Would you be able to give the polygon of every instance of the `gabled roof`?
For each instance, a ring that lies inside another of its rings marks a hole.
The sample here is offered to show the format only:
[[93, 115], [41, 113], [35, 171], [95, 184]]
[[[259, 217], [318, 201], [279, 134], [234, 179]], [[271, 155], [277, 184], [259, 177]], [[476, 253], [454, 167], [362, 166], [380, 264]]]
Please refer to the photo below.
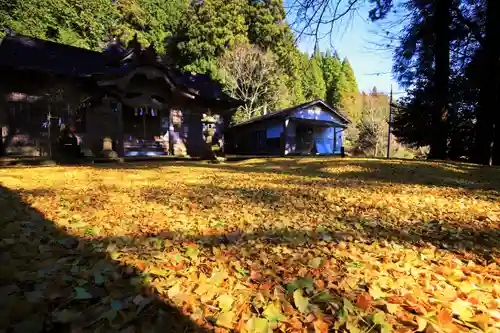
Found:
[[152, 47], [143, 49], [135, 38], [127, 48], [116, 45], [112, 45], [103, 52], [98, 52], [39, 39], [18, 35], [4, 37], [0, 44], [0, 68], [5, 68], [23, 70], [31, 70], [43, 73], [47, 73], [69, 77], [101, 79], [105, 77], [120, 77], [141, 66], [153, 66], [163, 71], [173, 86], [180, 91], [187, 93], [194, 98], [203, 100], [212, 104], [217, 103], [233, 109], [243, 103], [232, 98], [223, 92], [222, 87], [218, 82], [205, 75], [185, 72], [174, 67], [163, 64]]
[[278, 118], [283, 118], [289, 115], [294, 111], [301, 109], [308, 108], [312, 106], [320, 105], [329, 111], [337, 116], [347, 124], [351, 122], [347, 116], [337, 110], [320, 99], [315, 100], [295, 106], [287, 108], [261, 116], [253, 118], [249, 120], [233, 125], [232, 128], [236, 127], [243, 126], [254, 123], [269, 119]]

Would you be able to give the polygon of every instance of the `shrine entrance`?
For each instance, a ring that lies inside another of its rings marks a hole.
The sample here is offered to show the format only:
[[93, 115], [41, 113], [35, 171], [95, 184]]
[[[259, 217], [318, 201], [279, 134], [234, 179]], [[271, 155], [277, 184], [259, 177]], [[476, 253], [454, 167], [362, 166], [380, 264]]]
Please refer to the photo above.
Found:
[[124, 107], [123, 112], [124, 150], [125, 156], [144, 156], [169, 155], [168, 135], [169, 117], [169, 110], [162, 110], [145, 106], [140, 108]]

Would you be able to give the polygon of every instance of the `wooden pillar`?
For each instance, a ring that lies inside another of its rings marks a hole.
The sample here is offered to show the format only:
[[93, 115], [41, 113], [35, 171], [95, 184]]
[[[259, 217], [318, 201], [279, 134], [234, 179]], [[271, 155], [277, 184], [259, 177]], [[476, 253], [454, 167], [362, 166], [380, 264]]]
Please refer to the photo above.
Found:
[[333, 151], [334, 155], [336, 153], [337, 143], [337, 127], [333, 127]]
[[118, 156], [125, 156], [124, 145], [124, 135], [123, 106], [121, 102], [117, 101], [116, 102], [116, 109], [112, 111], [116, 112], [117, 129], [117, 133], [116, 142], [117, 143], [116, 150]]
[[169, 123], [168, 131], [169, 143], [169, 153], [170, 155], [174, 155], [174, 138], [175, 132], [173, 122], [173, 114], [172, 110], [174, 110], [170, 107], [168, 111]]
[[283, 124], [284, 128], [283, 129], [283, 133], [281, 137], [281, 156], [285, 156], [288, 154], [287, 147], [288, 126], [289, 122], [289, 118], [285, 118]]

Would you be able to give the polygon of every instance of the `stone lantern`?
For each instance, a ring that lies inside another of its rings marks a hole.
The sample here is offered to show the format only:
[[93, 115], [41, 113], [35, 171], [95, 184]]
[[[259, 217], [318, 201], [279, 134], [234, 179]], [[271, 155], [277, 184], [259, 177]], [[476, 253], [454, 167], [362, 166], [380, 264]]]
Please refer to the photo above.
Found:
[[203, 129], [203, 133], [205, 140], [206, 143], [211, 146], [213, 141], [213, 137], [215, 133], [216, 129], [216, 125], [217, 121], [215, 117], [211, 116], [212, 115], [203, 114], [202, 119]]

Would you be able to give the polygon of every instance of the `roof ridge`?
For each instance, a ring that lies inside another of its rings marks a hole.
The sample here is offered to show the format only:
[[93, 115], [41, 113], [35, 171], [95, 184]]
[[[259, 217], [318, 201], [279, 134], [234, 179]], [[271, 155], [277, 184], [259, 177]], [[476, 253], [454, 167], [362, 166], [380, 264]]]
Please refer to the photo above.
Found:
[[20, 34], [15, 34], [17, 35], [6, 35], [2, 40], [2, 42], [7, 39], [7, 40], [11, 39], [12, 40], [26, 40], [43, 43], [44, 44], [49, 44], [52, 46], [63, 48], [67, 48], [96, 54], [103, 54], [103, 52], [75, 46], [61, 43], [50, 40], [34, 37], [29, 36]]

